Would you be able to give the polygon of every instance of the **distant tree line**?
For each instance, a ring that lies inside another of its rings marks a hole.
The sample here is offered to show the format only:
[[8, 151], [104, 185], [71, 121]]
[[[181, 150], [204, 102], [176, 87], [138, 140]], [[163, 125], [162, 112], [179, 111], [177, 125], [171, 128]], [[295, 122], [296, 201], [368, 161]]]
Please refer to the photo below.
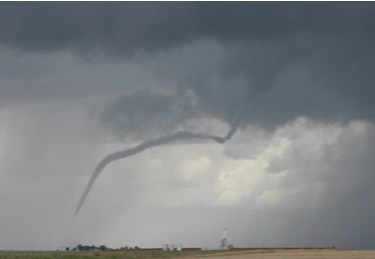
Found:
[[[109, 248], [104, 245], [97, 246], [91, 245], [83, 245], [79, 244], [79, 245], [71, 249], [68, 247], [66, 247], [66, 251], [101, 251], [105, 251], [112, 248]], [[136, 246], [132, 247], [124, 246], [126, 247], [121, 247], [120, 250], [125, 250], [140, 249], [140, 247]]]
[[79, 245], [71, 250], [76, 251], [104, 251], [108, 249], [105, 245], [96, 246], [92, 245], [91, 246], [87, 245], [83, 245], [79, 244]]
[[[97, 246], [91, 245], [83, 245], [79, 244], [79, 245], [71, 249], [68, 247], [67, 246], [65, 250], [68, 251], [72, 250], [73, 251], [105, 251], [112, 248], [109, 248], [104, 245]], [[132, 247], [124, 246], [126, 247], [121, 247], [120, 250], [125, 250], [140, 249], [140, 247], [136, 246]]]

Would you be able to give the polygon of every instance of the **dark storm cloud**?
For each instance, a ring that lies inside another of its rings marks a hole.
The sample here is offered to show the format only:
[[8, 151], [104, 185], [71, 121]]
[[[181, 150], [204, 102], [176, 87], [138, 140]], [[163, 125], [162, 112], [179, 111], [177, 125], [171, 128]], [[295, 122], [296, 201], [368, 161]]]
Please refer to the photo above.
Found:
[[[372, 185], [374, 172], [374, 112], [375, 6], [372, 2], [313, 2], [243, 2], [239, 3], [165, 2], [1, 2], [0, 7], [0, 108], [17, 100], [16, 105], [38, 100], [38, 109], [32, 110], [28, 105], [14, 110], [1, 110], [2, 172], [18, 176], [2, 182], [2, 208], [13, 207], [2, 218], [8, 227], [3, 239], [11, 238], [16, 245], [21, 234], [29, 227], [23, 242], [35, 241], [35, 230], [50, 228], [63, 209], [74, 210], [75, 200], [58, 210], [50, 210], [46, 226], [39, 215], [40, 208], [67, 198], [64, 192], [71, 187], [72, 174], [77, 184], [77, 200], [87, 179], [83, 178], [103, 156], [86, 190], [108, 163], [150, 148], [147, 152], [106, 169], [118, 173], [100, 181], [99, 190], [91, 199], [81, 223], [74, 226], [77, 232], [75, 245], [82, 242], [79, 238], [105, 237], [103, 243], [139, 235], [160, 245], [161, 235], [189, 233], [188, 241], [201, 245], [217, 236], [219, 245], [223, 225], [229, 227], [230, 238], [241, 240], [243, 246], [306, 246], [353, 245], [373, 247], [374, 189]], [[130, 144], [120, 147], [109, 143], [87, 112], [92, 106], [99, 110], [101, 122], [113, 129], [121, 138], [131, 138]], [[198, 146], [179, 145], [156, 148], [158, 144], [171, 143], [176, 140], [207, 139], [224, 142], [236, 133], [237, 126], [250, 126], [224, 145], [204, 143]], [[19, 184], [18, 180], [31, 173], [44, 179], [47, 189], [32, 197], [40, 182]], [[62, 186], [56, 199], [50, 193], [50, 186]], [[37, 236], [47, 244], [56, 233]], [[299, 116], [307, 116], [308, 126], [298, 126]], [[18, 185], [26, 194], [21, 196], [9, 187]], [[190, 207], [175, 215], [168, 202], [177, 208]], [[149, 208], [155, 205], [163, 207], [159, 216]], [[206, 206], [222, 205], [220, 214]], [[135, 210], [137, 204], [146, 208], [143, 214]], [[44, 199], [49, 201], [38, 206], [32, 205]], [[66, 177], [63, 185], [55, 175]], [[348, 122], [345, 126], [332, 121]], [[277, 130], [265, 133], [264, 128]], [[112, 103], [103, 106], [112, 97]], [[25, 208], [32, 211], [22, 213]]]
[[374, 3], [368, 3], [151, 3], [2, 3], [0, 9], [1, 19], [1, 43], [18, 49], [40, 51], [64, 48], [74, 48], [85, 52], [98, 51], [127, 55], [135, 51], [149, 51], [164, 50], [170, 47], [205, 38], [228, 41], [249, 41], [270, 39], [275, 40], [286, 39], [299, 33], [325, 34], [329, 35], [333, 33], [340, 37], [353, 37], [370, 40], [374, 40], [374, 31], [375, 19], [372, 14]]
[[[291, 121], [300, 116], [306, 116], [320, 120], [329, 120], [374, 119], [374, 106], [371, 98], [375, 92], [373, 84], [375, 80], [372, 72], [375, 67], [374, 61], [375, 19], [372, 14], [375, 9], [374, 3], [260, 3], [254, 2], [240, 3], [141, 3], [2, 3], [0, 10], [0, 44], [22, 51], [40, 52], [67, 49], [87, 58], [117, 60], [130, 57], [134, 58], [140, 53], [146, 56], [186, 46], [190, 43], [211, 40], [225, 45], [226, 56], [217, 66], [216, 72], [221, 82], [211, 81], [208, 74], [192, 74], [177, 91], [190, 91], [195, 93], [197, 114], [217, 118], [231, 124], [243, 103], [247, 103], [247, 112], [241, 125], [256, 124], [269, 128]], [[119, 128], [123, 127], [114, 108], [118, 106], [119, 101], [105, 112]], [[127, 98], [123, 97], [122, 103], [126, 106]], [[124, 111], [123, 117], [128, 117], [128, 112]], [[169, 116], [167, 111], [162, 117]]]
[[[272, 128], [301, 116], [307, 116], [318, 119], [329, 120], [374, 119], [372, 96], [374, 96], [374, 36], [375, 19], [372, 14], [375, 7], [374, 3], [2, 3], [0, 10], [0, 32], [2, 36], [0, 41], [3, 45], [23, 51], [36, 51], [40, 52], [64, 49], [72, 50], [85, 57], [99, 57], [111, 59], [125, 58], [138, 53], [155, 53], [202, 40], [214, 40], [228, 46], [227, 57], [218, 65], [217, 72], [222, 80], [222, 84], [210, 83], [204, 75], [192, 75], [190, 85], [184, 85], [184, 89], [190, 89], [197, 95], [197, 110], [206, 116], [218, 118], [229, 123], [238, 111], [238, 103], [249, 102], [249, 110], [243, 124], [253, 123]], [[245, 83], [233, 85], [233, 79], [242, 78]], [[105, 113], [118, 122], [118, 113], [111, 114]], [[126, 110], [123, 116], [127, 117]]]
[[[187, 87], [193, 90], [197, 97], [197, 105], [203, 113], [229, 122], [239, 102], [248, 102], [248, 110], [242, 125], [255, 124], [271, 129], [278, 125], [291, 121], [301, 116], [306, 116], [314, 119], [326, 121], [337, 120], [346, 122], [354, 119], [364, 119], [375, 120], [374, 105], [372, 98], [375, 93], [375, 77], [372, 72], [375, 67], [375, 51], [373, 43], [356, 39], [341, 40], [333, 37], [324, 37], [301, 36], [291, 39], [287, 42], [271, 41], [263, 41], [238, 45], [229, 51], [228, 55], [219, 66], [220, 75], [222, 79], [222, 83], [192, 80]], [[240, 79], [244, 80], [242, 84], [234, 83]]]
[[43, 51], [70, 48], [83, 53], [90, 53], [103, 52], [110, 55], [115, 54], [127, 55], [140, 50], [150, 51], [164, 49], [178, 43], [186, 41], [191, 38], [188, 28], [194, 28], [194, 25], [185, 24], [186, 17], [184, 13], [190, 14], [191, 7], [185, 4], [143, 3], [72, 3], [64, 4], [48, 3], [44, 4], [40, 3], [29, 4], [24, 2], [19, 4], [2, 4], [1, 11], [2, 22], [1, 32], [3, 36], [1, 42], [6, 45], [28, 51]]

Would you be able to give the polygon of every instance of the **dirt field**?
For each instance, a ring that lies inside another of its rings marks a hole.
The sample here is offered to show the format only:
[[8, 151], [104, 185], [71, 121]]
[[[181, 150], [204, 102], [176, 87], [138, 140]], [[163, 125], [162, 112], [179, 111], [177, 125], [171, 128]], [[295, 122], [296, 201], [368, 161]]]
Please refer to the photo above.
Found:
[[329, 249], [290, 249], [292, 250], [284, 249], [258, 249], [256, 250], [250, 250], [231, 252], [220, 253], [216, 254], [195, 256], [190, 258], [204, 258], [227, 259], [268, 259], [266, 258], [274, 259], [289, 258], [294, 259], [298, 259], [327, 258], [325, 259], [336, 258], [360, 259], [367, 258], [375, 258], [375, 250], [351, 250]]

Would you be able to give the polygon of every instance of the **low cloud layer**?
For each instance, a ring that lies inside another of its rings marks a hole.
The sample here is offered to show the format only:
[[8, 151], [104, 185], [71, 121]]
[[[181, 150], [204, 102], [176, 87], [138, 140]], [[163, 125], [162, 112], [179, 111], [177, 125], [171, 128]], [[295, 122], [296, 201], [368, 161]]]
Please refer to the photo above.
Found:
[[371, 10], [375, 6], [371, 3], [218, 3], [214, 4], [210, 3], [2, 3], [1, 21], [2, 43], [7, 45], [25, 50], [38, 51], [72, 48], [84, 52], [91, 52], [118, 53], [125, 55], [137, 51], [155, 51], [164, 50], [197, 40], [211, 38], [218, 41], [231, 42], [273, 40], [286, 40], [303, 33], [310, 33], [314, 35], [332, 36], [332, 34], [344, 39], [355, 38], [370, 41], [374, 39], [372, 28], [374, 21]]

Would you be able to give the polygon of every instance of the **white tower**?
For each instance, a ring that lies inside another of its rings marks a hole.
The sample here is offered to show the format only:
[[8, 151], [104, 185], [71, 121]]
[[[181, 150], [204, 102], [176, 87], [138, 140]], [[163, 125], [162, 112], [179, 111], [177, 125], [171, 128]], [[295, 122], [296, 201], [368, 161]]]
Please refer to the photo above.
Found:
[[221, 240], [220, 249], [223, 250], [227, 248], [227, 236], [226, 238], [227, 234], [227, 228], [224, 228], [224, 231], [223, 236]]

